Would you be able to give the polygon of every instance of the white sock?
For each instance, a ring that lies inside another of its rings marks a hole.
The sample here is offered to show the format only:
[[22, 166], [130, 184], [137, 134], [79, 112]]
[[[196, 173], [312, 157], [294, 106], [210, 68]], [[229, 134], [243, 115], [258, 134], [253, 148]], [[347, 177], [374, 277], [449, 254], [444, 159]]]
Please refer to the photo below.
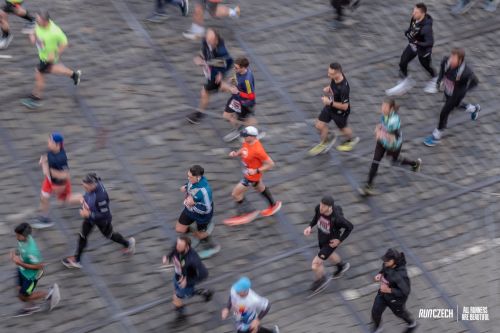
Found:
[[238, 17], [238, 16], [237, 12], [235, 8], [229, 8], [229, 17]]
[[440, 140], [442, 136], [442, 131], [438, 130], [439, 129], [434, 129], [434, 130], [432, 134], [435, 139]]

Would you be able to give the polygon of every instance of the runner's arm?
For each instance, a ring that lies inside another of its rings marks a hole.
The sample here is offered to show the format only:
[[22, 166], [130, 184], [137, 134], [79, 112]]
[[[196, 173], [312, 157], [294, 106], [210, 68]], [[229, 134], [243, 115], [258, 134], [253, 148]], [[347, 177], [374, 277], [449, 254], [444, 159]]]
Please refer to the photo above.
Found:
[[342, 233], [339, 238], [339, 241], [342, 242], [347, 238], [353, 229], [353, 226], [351, 222], [350, 222], [342, 216], [338, 216], [337, 219], [338, 219], [337, 224], [339, 227], [340, 228], [344, 229]]
[[438, 86], [441, 82], [444, 76], [445, 69], [448, 58], [446, 57], [444, 57], [441, 62], [440, 67], [440, 71], [437, 80], [437, 84]]
[[468, 76], [467, 91], [469, 91], [473, 89], [478, 85], [479, 81], [476, 75], [471, 71], [471, 73], [469, 77]]
[[410, 292], [410, 288], [409, 286], [403, 278], [398, 274], [393, 274], [393, 275], [395, 286], [390, 287], [391, 289], [391, 293], [394, 297], [399, 298], [407, 297], [408, 296]]
[[33, 264], [28, 264], [21, 261], [22, 262], [17, 263], [17, 265], [23, 267], [27, 269], [36, 270], [38, 270], [43, 269], [44, 265], [43, 263]]
[[319, 204], [315, 209], [315, 214], [310, 223], [309, 224], [309, 225], [312, 229], [317, 223], [319, 219], [320, 214], [319, 211]]
[[260, 173], [265, 172], [272, 169], [275, 165], [274, 161], [270, 158], [267, 158], [269, 159], [263, 161], [263, 165], [259, 168], [257, 169]]

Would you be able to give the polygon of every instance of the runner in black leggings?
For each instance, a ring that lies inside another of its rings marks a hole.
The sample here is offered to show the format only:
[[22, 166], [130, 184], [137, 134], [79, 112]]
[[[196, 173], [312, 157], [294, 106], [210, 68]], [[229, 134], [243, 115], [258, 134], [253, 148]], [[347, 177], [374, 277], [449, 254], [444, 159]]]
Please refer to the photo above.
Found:
[[80, 216], [84, 218], [81, 231], [79, 235], [78, 246], [75, 255], [63, 259], [62, 262], [67, 268], [81, 268], [80, 258], [87, 244], [87, 238], [96, 225], [103, 235], [107, 238], [124, 246], [124, 254], [134, 254], [135, 250], [135, 239], [132, 237], [127, 240], [119, 233], [113, 231], [112, 221], [112, 217], [109, 205], [109, 197], [99, 177], [94, 173], [90, 173], [83, 179], [82, 184], [86, 192], [82, 201], [82, 209], [80, 209]]
[[373, 161], [370, 170], [367, 184], [362, 188], [359, 189], [360, 194], [365, 195], [369, 195], [373, 194], [373, 181], [377, 173], [379, 164], [385, 153], [392, 157], [393, 163], [398, 163], [402, 165], [410, 165], [413, 171], [419, 171], [422, 162], [420, 158], [416, 160], [409, 160], [401, 156], [401, 150], [403, 138], [400, 128], [400, 119], [397, 113], [399, 106], [396, 104], [394, 99], [386, 99], [383, 103], [381, 109], [382, 115], [380, 119], [380, 123], [376, 126], [375, 130], [376, 144]]

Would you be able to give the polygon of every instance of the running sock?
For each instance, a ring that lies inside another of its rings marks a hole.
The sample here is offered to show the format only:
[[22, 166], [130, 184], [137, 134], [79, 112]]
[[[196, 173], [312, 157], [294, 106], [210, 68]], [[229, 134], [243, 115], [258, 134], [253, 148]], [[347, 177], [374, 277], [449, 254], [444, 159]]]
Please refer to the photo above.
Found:
[[337, 268], [340, 270], [343, 268], [344, 264], [343, 260], [342, 262], [341, 260], [340, 262], [336, 264]]
[[9, 30], [2, 30], [2, 38], [6, 38], [8, 37], [10, 33]]
[[199, 25], [195, 23], [192, 23], [191, 30], [190, 28], [191, 32], [198, 34], [203, 34], [205, 31], [204, 27]]
[[266, 187], [260, 194], [264, 196], [268, 201], [271, 206], [274, 206], [275, 204], [275, 202], [268, 188]]
[[238, 16], [237, 13], [236, 9], [234, 8], [229, 8], [229, 17], [236, 17]]
[[76, 77], [76, 73], [74, 70], [71, 76], [71, 77], [74, 81]]
[[183, 305], [184, 306], [176, 307], [175, 306], [175, 310], [179, 315], [183, 315], [185, 311], [185, 306]]
[[211, 247], [215, 246], [214, 245], [212, 241], [212, 240], [211, 236], [207, 236], [206, 238], [200, 239], [200, 242], [204, 243]]
[[441, 131], [438, 129], [434, 129], [433, 133], [432, 134], [434, 138], [434, 139], [439, 140], [441, 139], [442, 135], [442, 131]]

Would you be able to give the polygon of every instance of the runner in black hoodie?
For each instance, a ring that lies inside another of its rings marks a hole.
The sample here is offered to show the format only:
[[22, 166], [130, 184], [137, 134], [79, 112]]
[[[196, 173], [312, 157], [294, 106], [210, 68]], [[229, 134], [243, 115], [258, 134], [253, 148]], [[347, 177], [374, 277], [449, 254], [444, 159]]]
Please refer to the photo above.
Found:
[[315, 280], [311, 286], [311, 290], [316, 290], [328, 281], [325, 276], [323, 261], [329, 259], [338, 267], [332, 278], [338, 278], [351, 267], [348, 261], [344, 263], [339, 255], [334, 253], [335, 249], [348, 237], [354, 227], [348, 220], [344, 218], [341, 206], [334, 206], [334, 199], [330, 196], [326, 196], [321, 199], [320, 203], [315, 209], [315, 214], [309, 225], [304, 231], [304, 236], [310, 236], [313, 226], [318, 225], [318, 238], [320, 250], [317, 256], [313, 259], [312, 268], [315, 274]]
[[429, 93], [437, 93], [436, 84], [436, 74], [433, 67], [431, 58], [434, 41], [433, 34], [433, 19], [427, 12], [427, 6], [423, 3], [417, 3], [414, 8], [409, 27], [404, 33], [407, 38], [409, 43], [403, 52], [399, 63], [400, 75], [404, 80], [393, 88], [386, 91], [387, 95], [400, 95], [406, 93], [414, 85], [414, 81], [408, 76], [408, 65], [417, 55], [421, 65], [425, 68], [432, 78], [431, 82], [426, 86], [425, 91]]
[[174, 289], [173, 300], [172, 302], [178, 315], [177, 320], [181, 320], [185, 318], [183, 300], [191, 297], [194, 295], [199, 295], [204, 297], [206, 302], [211, 300], [213, 293], [211, 290], [205, 289], [198, 289], [194, 286], [208, 277], [208, 272], [197, 253], [191, 247], [191, 241], [189, 237], [185, 236], [181, 236], [177, 238], [176, 244], [169, 254], [164, 260], [166, 259], [173, 264], [175, 272], [174, 279]]
[[477, 120], [481, 108], [479, 104], [474, 104], [463, 103], [462, 101], [468, 91], [474, 88], [478, 85], [478, 79], [475, 75], [472, 70], [465, 62], [465, 50], [458, 48], [453, 48], [449, 57], [444, 57], [441, 63], [441, 67], [439, 76], [436, 85], [443, 83], [445, 99], [445, 103], [442, 108], [438, 125], [431, 135], [424, 139], [424, 145], [431, 147], [439, 143], [443, 132], [446, 127], [449, 114], [457, 107], [463, 108], [466, 112], [471, 113], [471, 120]]
[[380, 287], [377, 293], [372, 309], [372, 319], [374, 323], [374, 333], [383, 332], [380, 325], [382, 314], [388, 306], [396, 316], [402, 319], [408, 324], [406, 332], [411, 332], [416, 328], [417, 324], [412, 318], [405, 305], [411, 289], [410, 281], [407, 273], [406, 264], [404, 253], [400, 252], [393, 248], [389, 248], [382, 258], [384, 262], [381, 269], [374, 279], [376, 282], [380, 282]]

